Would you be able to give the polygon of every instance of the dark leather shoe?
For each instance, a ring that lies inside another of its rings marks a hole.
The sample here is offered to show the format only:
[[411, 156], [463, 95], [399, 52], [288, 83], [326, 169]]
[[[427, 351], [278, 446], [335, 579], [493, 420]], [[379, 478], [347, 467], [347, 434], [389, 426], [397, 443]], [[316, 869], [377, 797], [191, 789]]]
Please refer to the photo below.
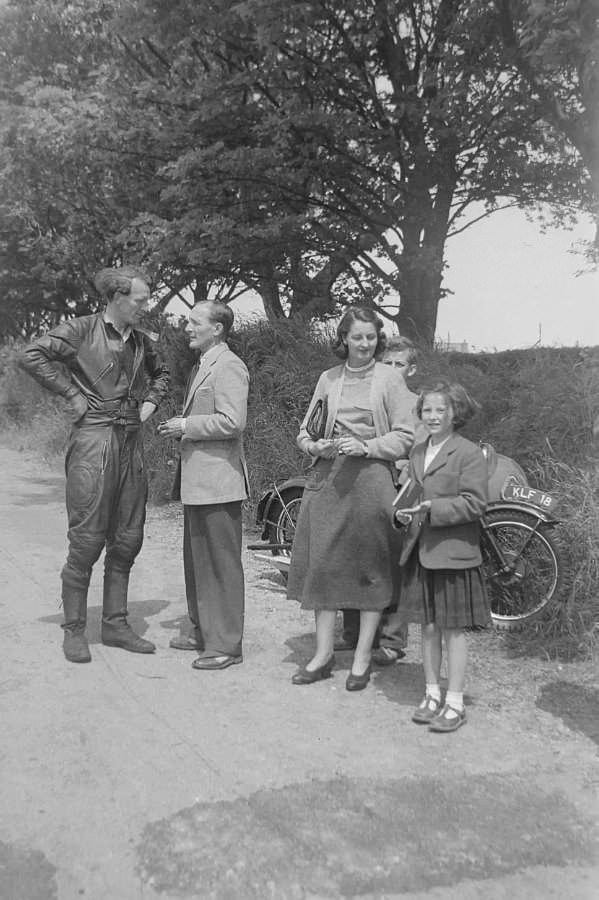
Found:
[[241, 664], [243, 660], [242, 656], [222, 655], [215, 657], [200, 657], [192, 662], [192, 668], [200, 670], [215, 670], [224, 669], [232, 665]]
[[169, 647], [178, 650], [190, 650], [198, 652], [202, 649], [198, 644], [195, 638], [190, 635], [181, 635], [172, 638], [169, 642]]
[[411, 720], [417, 724], [429, 724], [438, 715], [442, 708], [441, 700], [427, 694], [419, 706], [414, 711]]
[[406, 656], [405, 652], [400, 649], [383, 646], [372, 651], [372, 662], [379, 667], [389, 666], [394, 664]]
[[371, 671], [371, 666], [369, 665], [365, 672], [361, 675], [356, 675], [350, 672], [346, 681], [346, 689], [349, 691], [359, 691], [364, 689], [367, 685], [369, 683]]
[[443, 733], [454, 731], [466, 723], [466, 709], [458, 710], [446, 704], [442, 709], [429, 724], [429, 731]]
[[311, 684], [331, 677], [331, 673], [335, 663], [335, 659], [332, 655], [329, 660], [322, 666], [314, 670], [309, 670], [304, 667], [300, 669], [293, 675], [291, 680], [293, 684], [300, 685]]

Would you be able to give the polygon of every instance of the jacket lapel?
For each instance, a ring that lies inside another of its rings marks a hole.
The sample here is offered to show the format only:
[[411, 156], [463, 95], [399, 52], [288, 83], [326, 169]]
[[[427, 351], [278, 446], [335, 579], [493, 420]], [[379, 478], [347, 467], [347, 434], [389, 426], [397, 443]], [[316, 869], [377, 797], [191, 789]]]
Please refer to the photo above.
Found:
[[187, 411], [195, 393], [211, 372], [215, 363], [227, 348], [227, 344], [223, 344], [219, 353], [215, 353], [209, 363], [202, 367], [201, 364], [191, 381], [183, 406], [183, 416]]
[[[444, 466], [448, 458], [456, 449], [457, 442], [456, 441], [455, 435], [452, 435], [442, 447], [436, 457], [435, 457], [426, 471], [425, 476], [429, 476], [443, 466]], [[423, 456], [423, 467], [424, 465], [424, 454]]]

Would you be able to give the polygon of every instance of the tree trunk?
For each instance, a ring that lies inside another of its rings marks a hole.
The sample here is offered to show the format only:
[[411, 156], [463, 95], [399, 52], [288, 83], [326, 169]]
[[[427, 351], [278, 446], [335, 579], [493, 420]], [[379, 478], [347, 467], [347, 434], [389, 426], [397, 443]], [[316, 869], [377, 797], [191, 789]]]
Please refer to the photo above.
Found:
[[444, 256], [452, 202], [456, 186], [455, 169], [455, 153], [449, 137], [444, 158], [444, 176], [439, 178], [435, 199], [430, 201], [428, 190], [415, 193], [412, 209], [408, 211], [403, 230], [403, 247], [400, 280], [400, 306], [397, 318], [398, 327], [401, 333], [431, 348], [434, 343], [444, 264]]
[[419, 260], [403, 275], [400, 306], [397, 318], [397, 322], [400, 333], [412, 339], [418, 343], [431, 347], [434, 342], [442, 276], [443, 261], [442, 257], [434, 264], [430, 260], [426, 266]]
[[256, 268], [257, 277], [252, 285], [261, 298], [263, 303], [266, 316], [269, 321], [276, 321], [286, 317], [281, 301], [279, 285], [274, 268], [269, 261], [257, 263]]

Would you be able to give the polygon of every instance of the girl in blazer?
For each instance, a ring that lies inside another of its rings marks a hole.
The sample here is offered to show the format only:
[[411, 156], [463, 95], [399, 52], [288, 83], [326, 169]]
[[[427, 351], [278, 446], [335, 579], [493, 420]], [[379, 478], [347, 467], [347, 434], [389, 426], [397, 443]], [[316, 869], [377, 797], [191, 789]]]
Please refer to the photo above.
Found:
[[[455, 432], [476, 412], [476, 406], [461, 385], [440, 382], [421, 391], [415, 409], [428, 433], [427, 439], [414, 447], [409, 462], [409, 506], [395, 511], [395, 524], [407, 528], [400, 558], [402, 569], [400, 612], [406, 621], [420, 623], [422, 633], [422, 654], [426, 685], [425, 696], [411, 718], [414, 722], [428, 725], [430, 730], [439, 732], [454, 731], [466, 722], [463, 694], [467, 655], [466, 629], [484, 628], [490, 621], [490, 610], [481, 565], [482, 561], [479, 543], [479, 522], [487, 503], [487, 466], [481, 449]], [[443, 636], [445, 640], [448, 668], [448, 688], [445, 703], [441, 704], [440, 675]]]

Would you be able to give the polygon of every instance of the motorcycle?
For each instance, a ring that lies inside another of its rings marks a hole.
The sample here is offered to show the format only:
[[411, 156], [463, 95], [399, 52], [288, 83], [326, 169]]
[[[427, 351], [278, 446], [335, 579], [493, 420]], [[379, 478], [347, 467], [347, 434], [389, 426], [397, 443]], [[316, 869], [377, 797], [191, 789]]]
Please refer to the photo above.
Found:
[[[499, 630], [513, 631], [535, 618], [559, 596], [562, 584], [564, 567], [560, 549], [552, 533], [559, 520], [555, 514], [557, 501], [554, 496], [530, 486], [523, 470], [513, 459], [497, 453], [490, 444], [482, 443], [481, 448], [486, 458], [489, 476], [489, 502], [481, 521], [481, 551], [493, 622]], [[273, 563], [285, 578], [289, 568], [295, 531], [306, 480], [306, 476], [296, 476], [278, 484], [264, 494], [257, 507], [256, 523], [263, 526], [262, 542], [249, 545], [248, 549], [269, 551], [271, 555], [262, 557]]]

